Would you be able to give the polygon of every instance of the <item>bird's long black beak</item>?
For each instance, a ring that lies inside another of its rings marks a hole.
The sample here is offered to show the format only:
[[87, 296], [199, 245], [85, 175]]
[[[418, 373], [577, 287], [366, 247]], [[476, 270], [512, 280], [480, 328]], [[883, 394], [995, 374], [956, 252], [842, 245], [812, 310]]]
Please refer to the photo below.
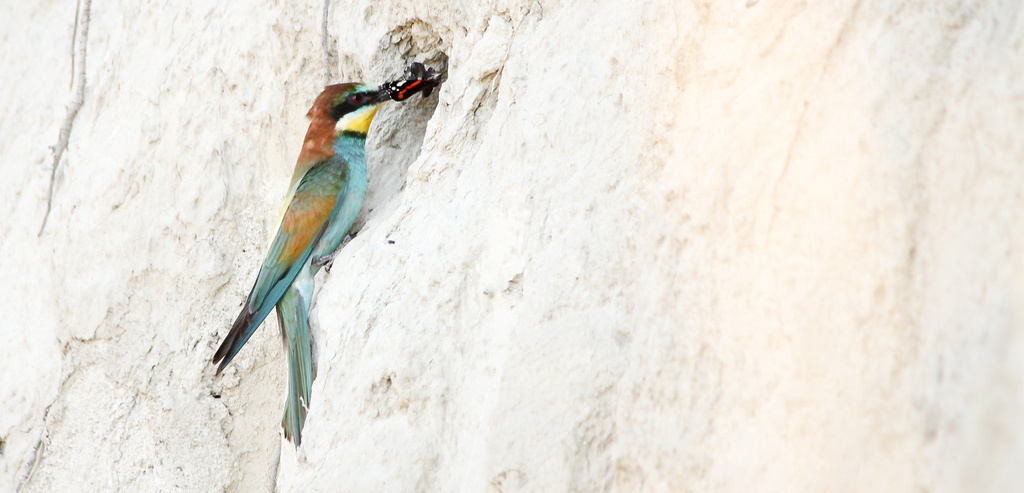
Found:
[[382, 84], [372, 95], [369, 104], [378, 104], [393, 100], [392, 99], [392, 96], [386, 89]]

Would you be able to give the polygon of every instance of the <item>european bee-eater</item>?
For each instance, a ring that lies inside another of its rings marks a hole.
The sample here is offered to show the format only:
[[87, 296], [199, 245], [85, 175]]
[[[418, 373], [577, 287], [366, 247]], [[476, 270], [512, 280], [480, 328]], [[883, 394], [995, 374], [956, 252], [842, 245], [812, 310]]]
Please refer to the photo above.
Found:
[[312, 379], [311, 345], [308, 322], [308, 312], [313, 292], [313, 277], [320, 266], [310, 262], [311, 257], [330, 255], [348, 232], [363, 202], [367, 185], [365, 150], [366, 134], [380, 103], [390, 99], [388, 93], [363, 84], [337, 84], [326, 87], [318, 97], [307, 115], [311, 120], [292, 178], [277, 230], [254, 285], [244, 306], [214, 357], [219, 375], [276, 305], [284, 339], [289, 353], [289, 391], [283, 423], [286, 437], [300, 444], [302, 428], [309, 401]]
[[377, 88], [357, 83], [328, 85], [317, 98], [307, 115], [311, 120], [292, 178], [277, 230], [257, 278], [244, 306], [213, 359], [219, 375], [275, 306], [289, 358], [289, 390], [282, 424], [287, 438], [300, 446], [301, 434], [309, 404], [313, 374], [309, 313], [314, 287], [314, 276], [323, 264], [332, 257], [353, 224], [361, 208], [367, 188], [366, 134], [380, 104], [389, 100], [404, 100], [419, 92], [426, 94], [440, 83], [442, 75], [414, 63], [407, 72], [408, 80], [387, 83]]

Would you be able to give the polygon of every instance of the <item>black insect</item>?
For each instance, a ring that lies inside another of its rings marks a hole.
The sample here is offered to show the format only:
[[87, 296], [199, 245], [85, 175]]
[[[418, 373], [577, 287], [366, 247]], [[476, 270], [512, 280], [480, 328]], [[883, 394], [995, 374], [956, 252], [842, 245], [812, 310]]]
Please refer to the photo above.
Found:
[[380, 90], [386, 92], [394, 101], [402, 101], [407, 99], [417, 93], [422, 93], [424, 98], [429, 97], [435, 87], [439, 86], [446, 78], [446, 71], [438, 72], [432, 68], [428, 68], [423, 64], [419, 62], [413, 62], [406, 70], [404, 75], [405, 79], [385, 83], [380, 86]]

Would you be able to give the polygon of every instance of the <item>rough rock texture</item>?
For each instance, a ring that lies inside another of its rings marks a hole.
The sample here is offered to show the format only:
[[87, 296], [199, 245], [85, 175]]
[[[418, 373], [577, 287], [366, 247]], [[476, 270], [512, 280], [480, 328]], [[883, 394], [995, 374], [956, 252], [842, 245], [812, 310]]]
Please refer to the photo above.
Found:
[[[74, 1], [11, 2], [0, 26], [0, 280], [0, 490], [43, 491], [653, 491], [1016, 491], [1024, 480], [1024, 6], [1018, 1], [679, 2], [674, 0], [416, 2], [369, 0], [330, 2], [323, 42], [323, 2], [95, 2], [92, 6], [84, 98], [57, 176], [52, 216], [41, 237], [52, 152], [71, 92]], [[360, 230], [325, 277], [312, 315], [318, 327], [319, 366], [303, 446], [297, 451], [279, 436], [286, 370], [275, 321], [260, 330], [222, 377], [214, 378], [208, 360], [252, 284], [306, 127], [305, 112], [324, 81], [326, 58], [331, 81], [393, 79], [412, 60], [449, 65], [449, 80], [433, 98], [382, 110], [369, 143], [371, 189]]]

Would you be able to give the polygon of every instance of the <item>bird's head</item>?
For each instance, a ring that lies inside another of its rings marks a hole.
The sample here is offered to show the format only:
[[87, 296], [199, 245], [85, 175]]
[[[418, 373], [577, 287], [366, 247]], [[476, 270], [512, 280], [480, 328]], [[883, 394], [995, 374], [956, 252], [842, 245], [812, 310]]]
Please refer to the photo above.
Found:
[[309, 117], [315, 119], [326, 119], [334, 123], [334, 136], [345, 134], [365, 137], [373, 118], [378, 110], [380, 104], [391, 99], [390, 95], [386, 92], [368, 85], [359, 83], [346, 83], [327, 86], [317, 99], [309, 113]]

